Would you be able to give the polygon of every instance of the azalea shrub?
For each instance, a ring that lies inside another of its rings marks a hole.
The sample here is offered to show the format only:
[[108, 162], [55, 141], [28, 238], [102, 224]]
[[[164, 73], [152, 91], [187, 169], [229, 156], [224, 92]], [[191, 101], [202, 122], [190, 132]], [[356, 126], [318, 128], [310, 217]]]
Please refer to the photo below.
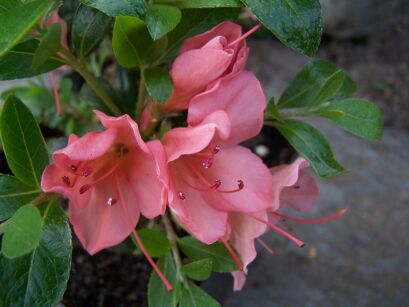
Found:
[[[357, 86], [343, 69], [327, 61], [313, 58], [301, 69], [280, 97], [266, 97], [257, 76], [245, 66], [251, 51], [245, 42], [247, 38], [258, 33], [275, 37], [290, 48], [311, 57], [317, 52], [322, 32], [322, 19], [318, 0], [210, 0], [156, 0], [152, 1], [136, 0], [0, 0], [0, 81], [32, 77], [26, 83], [3, 91], [0, 124], [2, 148], [8, 163], [1, 168], [10, 174], [0, 174], [0, 223], [1, 245], [0, 268], [0, 303], [5, 306], [56, 306], [63, 296], [70, 273], [72, 246], [72, 231], [90, 255], [131, 242], [131, 252], [142, 253], [153, 267], [148, 287], [148, 306], [219, 306], [217, 302], [200, 288], [200, 282], [207, 280], [213, 272], [232, 273], [234, 291], [244, 288], [249, 264], [256, 259], [256, 244], [274, 254], [262, 237], [269, 230], [301, 247], [305, 244], [284, 226], [284, 221], [319, 223], [339, 218], [346, 212], [343, 207], [329, 216], [306, 219], [296, 212], [309, 211], [320, 194], [314, 177], [327, 178], [340, 175], [346, 170], [335, 158], [328, 141], [322, 133], [305, 121], [304, 117], [322, 117], [350, 133], [371, 140], [379, 140], [382, 135], [382, 118], [377, 106], [364, 99], [352, 98]], [[268, 166], [252, 151], [241, 144], [259, 134], [264, 125], [277, 130], [297, 153], [289, 164]]]

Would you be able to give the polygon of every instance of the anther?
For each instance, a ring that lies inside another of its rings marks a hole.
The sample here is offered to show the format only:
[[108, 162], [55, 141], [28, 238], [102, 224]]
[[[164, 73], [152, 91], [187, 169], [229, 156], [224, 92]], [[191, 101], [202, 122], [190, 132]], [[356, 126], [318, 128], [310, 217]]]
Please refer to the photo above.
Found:
[[185, 200], [186, 199], [186, 195], [182, 192], [180, 192], [179, 191], [178, 196], [181, 200]]
[[81, 176], [86, 177], [88, 177], [92, 172], [92, 168], [88, 167], [84, 168], [81, 172]]
[[221, 180], [215, 180], [214, 184], [211, 186], [211, 188], [216, 189], [218, 189], [221, 185], [222, 184]]
[[72, 165], [71, 164], [70, 168], [73, 172], [77, 171], [78, 168], [76, 167], [78, 166]]
[[241, 180], [239, 180], [237, 181], [238, 187], [241, 191], [244, 187], [244, 182]]
[[109, 197], [107, 201], [107, 205], [111, 206], [117, 203], [117, 199], [110, 197]]
[[213, 158], [210, 158], [206, 160], [202, 163], [202, 165], [205, 169], [209, 169], [213, 164]]
[[86, 185], [81, 186], [79, 190], [79, 193], [82, 194], [83, 194], [89, 190], [92, 186], [88, 184], [84, 184]]
[[218, 144], [216, 145], [215, 146], [212, 152], [214, 153], [212, 154], [217, 154], [221, 149], [221, 145]]
[[67, 176], [63, 176], [62, 179], [63, 183], [67, 185], [68, 186], [70, 186], [71, 182], [69, 177]]

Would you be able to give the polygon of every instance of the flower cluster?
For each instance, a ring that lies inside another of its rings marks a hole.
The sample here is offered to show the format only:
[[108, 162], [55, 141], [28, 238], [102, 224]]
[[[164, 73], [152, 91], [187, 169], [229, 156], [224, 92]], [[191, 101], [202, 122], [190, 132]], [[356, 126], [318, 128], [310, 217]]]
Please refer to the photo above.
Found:
[[[243, 287], [248, 264], [256, 257], [255, 242], [269, 227], [302, 246], [302, 242], [277, 225], [281, 220], [289, 218], [282, 214], [283, 207], [288, 205], [296, 210], [306, 210], [313, 204], [319, 193], [314, 179], [302, 170], [309, 165], [304, 159], [299, 158], [289, 165], [283, 165], [268, 169], [257, 155], [238, 144], [259, 134], [263, 124], [266, 100], [259, 82], [255, 75], [244, 68], [249, 52], [244, 39], [249, 33], [243, 35], [240, 26], [230, 22], [224, 22], [207, 32], [189, 39], [184, 42], [170, 72], [174, 86], [174, 93], [167, 103], [159, 106], [157, 111], [162, 114], [187, 110], [187, 126], [170, 129], [159, 139], [144, 142], [137, 123], [129, 116], [111, 117], [95, 110], [105, 130], [101, 132], [90, 132], [81, 137], [71, 135], [66, 147], [55, 152], [52, 157], [53, 161], [45, 170], [42, 177], [43, 191], [60, 193], [69, 199], [69, 218], [76, 234], [87, 251], [92, 254], [120, 243], [132, 233], [140, 244], [135, 228], [141, 215], [148, 219], [163, 215], [168, 210], [176, 222], [194, 237], [206, 244], [223, 242], [238, 265], [238, 271], [234, 272], [235, 290]], [[148, 107], [143, 118], [147, 119]]]

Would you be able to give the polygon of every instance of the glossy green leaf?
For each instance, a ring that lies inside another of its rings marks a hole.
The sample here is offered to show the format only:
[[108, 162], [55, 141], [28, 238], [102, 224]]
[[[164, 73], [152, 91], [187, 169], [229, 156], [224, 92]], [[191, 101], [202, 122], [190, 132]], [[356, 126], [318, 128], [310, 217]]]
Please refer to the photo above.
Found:
[[282, 118], [278, 110], [274, 97], [271, 97], [267, 105], [266, 111], [265, 112], [267, 117], [277, 120], [282, 120]]
[[251, 9], [251, 10], [262, 23], [267, 28], [284, 44], [292, 48], [309, 56], [313, 56], [316, 52], [320, 43], [322, 32], [322, 22], [321, 9], [319, 0], [277, 0], [273, 1], [269, 0], [242, 0], [243, 3]]
[[150, 36], [149, 32], [143, 21], [135, 17], [126, 17], [120, 16], [115, 18], [115, 23], [113, 33], [112, 43], [115, 56], [119, 63], [121, 65], [127, 68], [132, 68], [137, 66], [151, 63], [154, 60], [166, 49], [167, 43], [167, 38], [165, 37], [159, 40], [154, 41]]
[[44, 64], [48, 58], [55, 54], [61, 47], [60, 42], [61, 32], [61, 28], [60, 24], [56, 23], [51, 25], [47, 32], [42, 39], [33, 57], [32, 64], [33, 68], [37, 68]]
[[0, 121], [0, 128], [3, 147], [7, 160], [9, 166], [15, 176], [24, 183], [30, 186], [36, 187], [40, 187], [40, 178], [43, 171], [48, 162], [48, 154], [45, 143], [38, 125], [30, 111], [19, 99], [14, 96], [9, 96], [6, 100], [4, 104]]
[[208, 258], [206, 259], [198, 260], [185, 265], [181, 268], [181, 272], [190, 278], [199, 281], [203, 281], [209, 278], [213, 268], [213, 263], [212, 259]]
[[35, 40], [28, 40], [16, 46], [11, 50], [5, 54], [0, 58], [0, 80], [10, 80], [29, 77], [36, 76], [55, 69], [64, 64], [55, 58], [51, 59], [47, 59], [44, 63], [37, 68], [32, 67], [33, 58], [36, 51], [38, 47], [38, 42]]
[[187, 287], [182, 287], [179, 307], [222, 307], [217, 301], [196, 285], [192, 282], [188, 281]]
[[[349, 96], [356, 91], [356, 86], [352, 79], [347, 76], [345, 72], [330, 62], [323, 60], [312, 60], [304, 66], [292, 81], [291, 83], [281, 96], [278, 103], [278, 108], [292, 108], [308, 106], [314, 104], [318, 95], [322, 94], [324, 99], [326, 98], [324, 94], [331, 93], [330, 98], [337, 99], [344, 98]], [[344, 74], [344, 79], [342, 85], [338, 86], [342, 77], [342, 71]], [[335, 92], [335, 88], [339, 88]]]
[[308, 161], [310, 162], [311, 166], [318, 175], [324, 178], [336, 176], [341, 174], [345, 171], [344, 167], [335, 160], [333, 153], [328, 142], [322, 133], [307, 123], [292, 119], [288, 119], [283, 122], [276, 122], [275, 125], [280, 132], [287, 140], [294, 149]]
[[345, 130], [355, 135], [371, 140], [381, 140], [383, 133], [383, 125], [382, 114], [378, 107], [368, 100], [353, 98], [339, 101], [332, 103], [316, 112], [316, 114], [327, 118]]
[[153, 257], [162, 257], [171, 249], [169, 241], [167, 237], [164, 233], [159, 230], [155, 229], [151, 229], [143, 228], [145, 229], [138, 230], [138, 234], [150, 256]]
[[166, 5], [150, 4], [147, 9], [145, 18], [145, 22], [151, 36], [155, 40], [163, 37], [169, 32], [175, 28], [180, 21], [181, 17], [181, 11], [176, 7]]
[[9, 50], [21, 40], [24, 36], [35, 24], [48, 9], [52, 5], [52, 0], [32, 0], [28, 1], [20, 0], [1, 0], [0, 5], [0, 56]]
[[114, 0], [116, 1], [108, 0], [81, 0], [82, 3], [88, 6], [90, 6], [103, 12], [109, 16], [115, 17], [118, 16], [128, 16], [141, 17], [145, 14], [146, 4], [144, 0]]
[[225, 247], [222, 243], [216, 243], [209, 245], [204, 244], [197, 240], [192, 237], [184, 237], [177, 241], [182, 251], [193, 261], [201, 260], [207, 258], [211, 259], [213, 262], [213, 270], [216, 272], [231, 272], [237, 270], [237, 267], [231, 256]]
[[69, 275], [71, 263], [71, 235], [69, 226], [64, 211], [54, 203], [50, 202], [39, 206], [42, 216], [41, 241], [37, 248], [29, 254], [12, 260], [0, 255], [0, 305], [5, 306], [57, 306], [61, 299], [65, 291]]
[[35, 249], [40, 244], [41, 222], [41, 216], [39, 210], [31, 204], [29, 204], [18, 209], [10, 220], [3, 237], [2, 244], [2, 253], [6, 258], [13, 259], [29, 253]]
[[230, 7], [241, 7], [243, 6], [239, 0], [193, 0], [195, 1], [189, 0], [156, 0], [155, 3], [172, 5], [183, 9], [196, 8], [209, 8]]
[[83, 5], [81, 5], [78, 9], [74, 17], [71, 32], [72, 44], [77, 53], [81, 56], [84, 56], [97, 46], [99, 42], [103, 39], [109, 28], [111, 20], [111, 18], [100, 11], [91, 8]]
[[151, 97], [155, 100], [162, 103], [166, 102], [173, 94], [173, 82], [171, 77], [169, 73], [166, 69], [158, 67], [153, 68], [145, 69], [144, 73], [145, 81], [148, 92]]
[[38, 188], [33, 188], [24, 184], [14, 177], [12, 176], [0, 174], [0, 221], [10, 218], [20, 207], [30, 202], [40, 194], [41, 190]]
[[[148, 303], [149, 307], [176, 306], [177, 302], [177, 298], [175, 298], [176, 290], [169, 292], [166, 288], [162, 281], [156, 273], [153, 270], [149, 280], [148, 287]], [[175, 289], [177, 285], [176, 270], [171, 254], [167, 253], [166, 255], [158, 260], [157, 265], [158, 267], [164, 275]]]
[[330, 100], [335, 97], [338, 92], [342, 86], [344, 82], [346, 75], [341, 69], [339, 69], [330, 76], [328, 78], [322, 86], [317, 95], [314, 99], [313, 104], [314, 105], [316, 105]]

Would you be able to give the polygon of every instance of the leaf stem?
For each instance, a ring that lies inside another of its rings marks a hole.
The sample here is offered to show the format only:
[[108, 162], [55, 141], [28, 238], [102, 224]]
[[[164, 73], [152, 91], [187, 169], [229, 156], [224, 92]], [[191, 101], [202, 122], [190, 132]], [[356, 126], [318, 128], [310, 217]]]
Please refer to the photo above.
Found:
[[177, 278], [184, 284], [186, 284], [186, 280], [184, 276], [181, 271], [182, 265], [182, 263], [179, 251], [177, 245], [177, 240], [178, 238], [174, 230], [170, 220], [167, 214], [162, 215], [162, 221], [165, 227], [172, 251], [175, 262], [177, 273]]
[[114, 115], [118, 116], [122, 114], [122, 113], [111, 98], [108, 95], [99, 83], [97, 79], [85, 68], [85, 64], [80, 62], [73, 56], [69, 50], [65, 49], [61, 49], [60, 51], [65, 57], [64, 61], [83, 77], [88, 84], [101, 99]]

